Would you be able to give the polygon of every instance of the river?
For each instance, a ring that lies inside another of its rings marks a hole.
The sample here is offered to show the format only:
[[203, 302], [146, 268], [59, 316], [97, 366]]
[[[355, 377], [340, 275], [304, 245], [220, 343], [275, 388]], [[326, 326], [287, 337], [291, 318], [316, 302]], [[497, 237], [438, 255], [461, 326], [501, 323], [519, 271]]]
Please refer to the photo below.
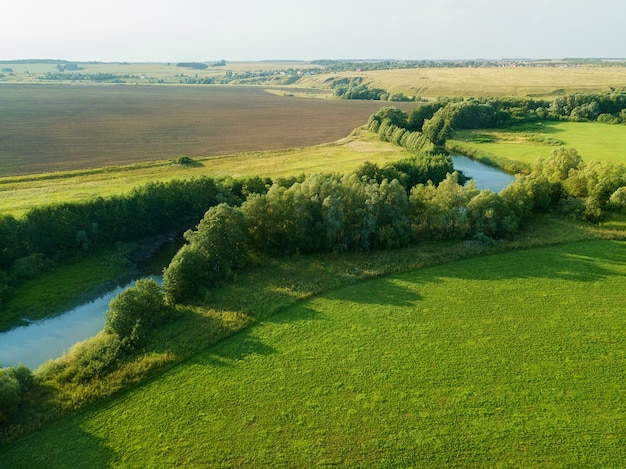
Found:
[[[86, 339], [95, 335], [103, 329], [105, 321], [105, 314], [111, 299], [126, 288], [135, 283], [131, 282], [125, 286], [121, 286], [88, 303], [80, 305], [55, 317], [34, 322], [28, 325], [15, 328], [6, 332], [0, 333], [0, 365], [5, 366], [15, 366], [21, 363], [34, 370], [49, 359], [59, 357], [75, 343]], [[155, 280], [160, 281], [160, 276], [149, 276]]]
[[478, 189], [489, 189], [496, 193], [508, 186], [511, 182], [515, 181], [515, 177], [499, 169], [482, 163], [464, 156], [451, 156], [453, 164], [455, 169], [461, 171], [467, 176], [474, 180]]
[[[15, 366], [22, 363], [34, 370], [49, 359], [59, 357], [75, 343], [96, 335], [104, 327], [104, 315], [112, 298], [134, 282], [123, 287], [119, 287], [91, 302], [81, 305], [54, 318], [38, 321], [0, 334], [0, 365], [5, 366]], [[479, 189], [489, 189], [497, 193], [513, 181], [514, 177], [500, 170], [462, 156], [453, 156], [452, 160], [455, 168], [473, 179]], [[152, 272], [158, 271], [164, 266], [168, 264], [176, 249], [168, 246], [155, 257]], [[151, 278], [160, 279], [156, 275]]]

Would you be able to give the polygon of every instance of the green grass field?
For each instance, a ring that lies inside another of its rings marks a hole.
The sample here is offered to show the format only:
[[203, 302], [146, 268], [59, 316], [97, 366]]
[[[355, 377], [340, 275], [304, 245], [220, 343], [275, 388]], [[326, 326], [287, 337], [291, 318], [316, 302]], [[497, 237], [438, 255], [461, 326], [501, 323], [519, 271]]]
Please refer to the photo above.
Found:
[[50, 426], [3, 450], [1, 467], [213, 467], [310, 467], [330, 465], [353, 467], [623, 467], [626, 463], [626, 416], [623, 404], [626, 351], [623, 283], [626, 272], [626, 243], [614, 241], [596, 241], [512, 252], [466, 260], [374, 280], [331, 292], [287, 309], [267, 321], [202, 352], [156, 379]]
[[69, 202], [87, 200], [96, 196], [107, 196], [123, 194], [135, 187], [150, 182], [206, 176], [218, 177], [223, 176], [268, 176], [273, 178], [306, 174], [332, 172], [350, 172], [367, 160], [381, 165], [410, 155], [400, 147], [380, 141], [376, 134], [358, 128], [348, 136], [332, 143], [277, 151], [253, 152], [201, 158], [195, 158], [196, 164], [187, 166], [174, 164], [169, 160], [157, 162], [101, 168], [0, 178], [0, 212], [12, 214], [19, 217], [32, 207], [58, 202]]
[[448, 146], [462, 149], [466, 149], [468, 153], [478, 156], [496, 156], [532, 164], [540, 157], [549, 157], [552, 151], [559, 146], [564, 146], [576, 149], [584, 161], [609, 161], [615, 163], [626, 163], [626, 126], [584, 122], [544, 122], [539, 124], [519, 126], [508, 129], [465, 131], [457, 131], [452, 139], [447, 142]]

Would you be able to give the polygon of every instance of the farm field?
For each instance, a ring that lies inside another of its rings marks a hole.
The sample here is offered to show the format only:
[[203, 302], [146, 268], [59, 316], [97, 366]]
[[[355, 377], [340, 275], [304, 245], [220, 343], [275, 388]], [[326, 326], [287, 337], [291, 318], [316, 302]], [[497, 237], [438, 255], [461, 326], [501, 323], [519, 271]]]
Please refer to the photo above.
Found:
[[219, 156], [195, 158], [192, 165], [175, 164], [170, 160], [91, 169], [0, 178], [0, 211], [19, 217], [31, 208], [56, 202], [68, 202], [86, 200], [96, 196], [109, 196], [128, 192], [134, 187], [150, 182], [192, 178], [204, 175], [213, 177], [268, 176], [273, 178], [298, 175], [304, 173], [349, 172], [368, 160], [381, 165], [411, 155], [402, 148], [379, 140], [377, 135], [362, 129], [355, 129], [350, 135], [331, 143], [276, 151], [252, 152]]
[[626, 244], [622, 241], [593, 241], [516, 251], [460, 261], [377, 279], [334, 291], [292, 306], [262, 323], [209, 348], [154, 380], [57, 422], [3, 450], [1, 461], [4, 467], [183, 467], [310, 467], [321, 464], [348, 467], [623, 467], [626, 463], [625, 417], [623, 403], [626, 354], [623, 282], [626, 275]]
[[437, 68], [397, 69], [355, 72], [342, 72], [304, 77], [297, 82], [297, 86], [325, 88], [329, 78], [359, 78], [371, 88], [382, 88], [392, 93], [401, 92], [407, 95], [435, 99], [440, 96], [456, 97], [461, 96], [467, 97], [500, 96], [539, 97], [548, 98], [576, 92], [606, 92], [616, 89], [626, 89], [626, 67], [598, 67], [582, 66], [580, 67], [531, 67]]
[[587, 122], [547, 122], [536, 124], [526, 125], [516, 128], [487, 130], [483, 129], [475, 131], [471, 130], [456, 131], [453, 139], [448, 140], [447, 146], [458, 149], [467, 149], [467, 152], [477, 156], [496, 156], [532, 164], [540, 157], [549, 157], [552, 151], [559, 146], [563, 146], [576, 149], [583, 160], [588, 162], [594, 160], [626, 164], [626, 126]]
[[[0, 177], [94, 168], [171, 159], [181, 156], [198, 157], [233, 154], [243, 152], [295, 148], [337, 141], [368, 120], [370, 115], [382, 106], [381, 102], [309, 99], [281, 96], [266, 92], [260, 88], [224, 86], [164, 86], [98, 85], [9, 85], [0, 85]], [[404, 103], [405, 110], [410, 110], [415, 104]]]
[[[297, 70], [319, 69], [319, 66], [305, 61], [228, 61], [225, 66], [209, 66], [205, 69], [192, 69], [185, 67], [178, 67], [177, 63], [139, 62], [81, 62], [77, 64], [81, 69], [72, 72], [86, 75], [105, 74], [111, 74], [121, 77], [124, 82], [131, 84], [179, 84], [184, 77], [205, 78], [221, 77], [229, 72], [240, 74], [260, 72], [279, 72], [285, 70]], [[0, 82], [11, 83], [46, 83], [45, 77], [46, 73], [59, 74], [57, 64], [52, 61], [38, 63], [8, 62], [2, 62], [2, 67], [10, 67], [14, 73], [0, 75]], [[72, 82], [69, 78], [66, 82]]]

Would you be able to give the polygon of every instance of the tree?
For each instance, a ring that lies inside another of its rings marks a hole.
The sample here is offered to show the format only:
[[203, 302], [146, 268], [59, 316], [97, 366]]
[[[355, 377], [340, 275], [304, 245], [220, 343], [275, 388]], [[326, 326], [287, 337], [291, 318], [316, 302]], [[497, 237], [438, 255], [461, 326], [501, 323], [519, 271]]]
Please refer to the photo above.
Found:
[[128, 288], [112, 299], [109, 305], [109, 309], [106, 314], [105, 331], [115, 333], [122, 339], [130, 339], [131, 343], [141, 339], [145, 332], [162, 324], [168, 317], [169, 310], [165, 302], [161, 288], [155, 280], [147, 278], [135, 281], [134, 286]]
[[439, 109], [432, 118], [425, 120], [422, 128], [422, 132], [426, 138], [428, 138], [434, 145], [443, 145], [445, 142], [452, 134], [453, 129], [452, 124], [451, 117], [448, 112], [446, 112], [447, 107]]
[[247, 232], [245, 218], [240, 209], [223, 203], [208, 209], [195, 231], [190, 230], [185, 233], [185, 237], [190, 244], [184, 246], [174, 257], [164, 273], [164, 291], [168, 302], [180, 302], [198, 295], [201, 291], [210, 287], [212, 283], [226, 279], [236, 270], [246, 265], [249, 260]]
[[428, 119], [432, 118], [436, 111], [445, 106], [445, 102], [436, 102], [434, 103], [422, 104], [413, 109], [409, 116], [408, 120], [407, 125], [408, 130], [421, 132], [424, 122]]
[[210, 279], [208, 271], [208, 259], [199, 248], [191, 246], [190, 244], [185, 244], [179, 250], [170, 262], [168, 266], [164, 271], [163, 280], [164, 278], [163, 289], [167, 303], [172, 304], [181, 303], [197, 295], [201, 288], [208, 286]]
[[20, 384], [9, 368], [0, 368], [0, 423], [10, 420], [17, 411], [17, 407], [20, 401]]
[[471, 230], [475, 236], [485, 236], [489, 238], [496, 239], [502, 238], [514, 232], [519, 227], [519, 220], [503, 199], [491, 191], [487, 190], [482, 190], [468, 202], [468, 208], [470, 212], [470, 220]]
[[575, 149], [560, 147], [552, 151], [551, 156], [547, 159], [540, 158], [534, 166], [533, 171], [538, 172], [547, 178], [550, 183], [554, 183], [566, 180], [570, 175], [570, 171], [578, 169], [583, 163], [582, 159]]

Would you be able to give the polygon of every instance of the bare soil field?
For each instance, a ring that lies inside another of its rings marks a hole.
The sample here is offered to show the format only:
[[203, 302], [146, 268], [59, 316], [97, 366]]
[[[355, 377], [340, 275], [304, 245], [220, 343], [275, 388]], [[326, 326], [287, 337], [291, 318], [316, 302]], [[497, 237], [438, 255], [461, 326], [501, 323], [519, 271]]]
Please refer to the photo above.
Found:
[[[355, 128], [365, 123], [370, 115], [386, 104], [378, 101], [323, 100], [290, 97], [269, 93], [260, 88], [219, 86], [166, 86], [29, 84], [11, 85], [0, 85], [0, 177], [6, 176], [82, 169], [168, 159], [183, 155], [193, 157], [223, 155], [249, 151], [286, 149], [331, 142], [346, 136]], [[415, 104], [406, 103], [400, 107], [410, 110]]]

